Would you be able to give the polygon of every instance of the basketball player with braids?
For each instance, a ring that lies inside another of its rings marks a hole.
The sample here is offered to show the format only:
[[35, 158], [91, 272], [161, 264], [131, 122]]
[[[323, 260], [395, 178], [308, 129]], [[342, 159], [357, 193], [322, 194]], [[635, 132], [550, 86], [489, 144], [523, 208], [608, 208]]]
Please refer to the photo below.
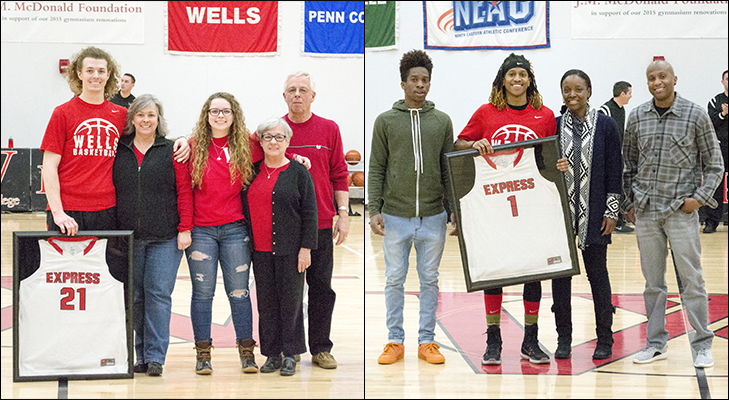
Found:
[[453, 150], [453, 130], [450, 116], [435, 108], [434, 102], [425, 100], [431, 85], [432, 60], [424, 51], [414, 50], [404, 54], [400, 62], [401, 85], [405, 98], [394, 103], [391, 109], [380, 114], [374, 123], [368, 176], [370, 227], [374, 234], [382, 236], [387, 278], [385, 289], [385, 298], [387, 313], [388, 342], [378, 360], [379, 364], [392, 364], [403, 358], [405, 333], [403, 329], [404, 287], [409, 266], [408, 258], [413, 245], [417, 254], [417, 269], [420, 282], [420, 316], [418, 336], [418, 357], [429, 363], [440, 364], [446, 362], [434, 340], [438, 299], [438, 271], [446, 240], [447, 213], [444, 207], [444, 199], [449, 182], [446, 166], [445, 153]]
[[203, 375], [212, 374], [211, 357], [212, 339], [211, 335], [212, 305], [219, 261], [222, 270], [225, 289], [229, 300], [238, 349], [243, 371], [253, 373], [259, 371], [253, 352], [256, 343], [252, 336], [252, 308], [248, 284], [251, 260], [248, 244], [250, 240], [244, 216], [241, 194], [243, 187], [249, 184], [253, 176], [253, 172], [248, 138], [250, 133], [246, 127], [243, 113], [239, 103], [233, 95], [225, 92], [218, 92], [211, 95], [204, 104], [191, 139], [193, 155], [188, 167], [191, 173], [193, 188], [193, 216], [192, 243], [185, 251], [192, 281], [191, 316], [197, 354], [196, 373]]
[[[556, 133], [556, 124], [553, 112], [542, 104], [542, 97], [538, 92], [534, 74], [531, 64], [525, 57], [512, 53], [502, 63], [493, 82], [489, 103], [482, 105], [473, 115], [458, 137], [455, 143], [455, 150], [476, 149], [482, 154], [494, 152], [492, 146], [551, 136]], [[525, 313], [525, 333], [521, 348], [521, 357], [537, 364], [549, 363], [549, 356], [539, 347], [537, 335], [538, 331], [538, 314], [542, 291], [540, 282], [524, 283], [523, 298]], [[503, 292], [502, 288], [483, 290], [487, 324], [487, 348], [482, 360], [483, 365], [501, 365], [502, 342], [500, 328], [501, 307]]]
[[[48, 203], [47, 222], [49, 231], [59, 231], [68, 235], [74, 235], [80, 230], [115, 230], [115, 191], [112, 179], [112, 170], [119, 139], [125, 127], [127, 109], [107, 101], [119, 90], [119, 67], [110, 54], [101, 49], [91, 46], [75, 54], [68, 67], [66, 75], [70, 88], [76, 96], [67, 102], [55, 108], [47, 126], [40, 149], [44, 153], [42, 174]], [[179, 138], [175, 144], [175, 158], [181, 162], [186, 162], [190, 151], [186, 138]]]

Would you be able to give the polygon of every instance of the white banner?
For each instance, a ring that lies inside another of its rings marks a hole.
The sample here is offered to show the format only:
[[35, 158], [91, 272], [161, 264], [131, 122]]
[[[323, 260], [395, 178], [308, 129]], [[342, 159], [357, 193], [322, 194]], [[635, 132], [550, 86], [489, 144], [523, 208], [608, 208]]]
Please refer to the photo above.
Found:
[[425, 49], [456, 50], [503, 49], [530, 49], [550, 47], [549, 34], [549, 2], [543, 1], [424, 1], [424, 8]]
[[681, 38], [728, 38], [728, 1], [723, 1], [573, 1], [571, 5], [572, 11], [572, 39], [652, 39]]
[[32, 2], [1, 1], [0, 6], [2, 22], [1, 27], [2, 42], [88, 43], [119, 44], [144, 44], [144, 2], [95, 1], [79, 2], [75, 1], [65, 2], [54, 1]]

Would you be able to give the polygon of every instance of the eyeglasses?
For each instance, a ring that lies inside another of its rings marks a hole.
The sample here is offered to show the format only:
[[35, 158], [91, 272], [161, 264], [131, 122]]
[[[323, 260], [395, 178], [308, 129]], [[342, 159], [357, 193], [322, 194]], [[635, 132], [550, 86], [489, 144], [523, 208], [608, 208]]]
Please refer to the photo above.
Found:
[[275, 138], [276, 141], [279, 142], [283, 142], [286, 138], [286, 136], [284, 135], [274, 135], [276, 136], [266, 134], [262, 136], [262, 140], [265, 142], [269, 142], [273, 140]]
[[232, 110], [230, 109], [221, 109], [223, 110], [217, 109], [210, 109], [208, 112], [209, 114], [213, 116], [217, 116], [222, 112], [223, 115], [225, 116], [229, 116], [232, 114]]

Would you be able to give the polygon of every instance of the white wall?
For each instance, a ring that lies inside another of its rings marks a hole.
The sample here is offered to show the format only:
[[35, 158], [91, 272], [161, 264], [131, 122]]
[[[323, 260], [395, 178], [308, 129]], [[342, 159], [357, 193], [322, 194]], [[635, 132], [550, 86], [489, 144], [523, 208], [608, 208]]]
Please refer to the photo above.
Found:
[[[311, 73], [316, 83], [317, 96], [312, 106], [313, 113], [337, 122], [341, 131], [345, 152], [351, 149], [364, 150], [364, 118], [363, 109], [364, 65], [362, 57], [337, 58], [301, 56], [301, 2], [280, 2], [281, 24], [280, 55], [271, 57], [234, 57], [166, 55], [164, 51], [165, 33], [164, 23], [165, 17], [165, 2], [145, 2], [145, 43], [141, 45], [111, 45], [99, 43], [93, 45], [109, 51], [120, 65], [122, 73], [131, 72], [137, 80], [133, 95], [148, 93], [156, 95], [163, 103], [172, 138], [190, 134], [205, 100], [215, 91], [226, 91], [234, 94], [241, 103], [248, 128], [253, 132], [260, 121], [271, 116], [283, 116], [288, 110], [282, 96], [284, 81], [289, 72], [300, 69]], [[12, 137], [16, 147], [39, 147], [53, 108], [73, 97], [68, 85], [58, 70], [58, 59], [68, 59], [87, 44], [13, 43], [2, 42], [1, 46], [2, 84], [1, 147], [7, 147], [7, 138]]]
[[[596, 108], [612, 97], [612, 86], [616, 81], [625, 80], [633, 84], [633, 98], [626, 107], [627, 114], [638, 104], [648, 101], [651, 97], [646, 85], [645, 70], [655, 55], [662, 55], [673, 65], [678, 81], [675, 91], [704, 107], [713, 96], [722, 91], [721, 75], [728, 65], [727, 39], [605, 40], [572, 40], [571, 35], [571, 2], [551, 1], [550, 6], [550, 48], [524, 51], [492, 50], [460, 51], [425, 50], [433, 60], [432, 85], [427, 99], [435, 103], [436, 107], [450, 115], [454, 126], [454, 136], [458, 135], [478, 107], [488, 101], [493, 80], [500, 65], [511, 52], [522, 54], [532, 62], [538, 87], [546, 105], [557, 115], [562, 104], [559, 82], [565, 71], [574, 68], [582, 69], [590, 76], [593, 88], [590, 104]], [[389, 109], [396, 100], [404, 98], [400, 86], [399, 61], [404, 53], [413, 49], [423, 49], [423, 3], [400, 1], [399, 6], [399, 50], [366, 52], [365, 61], [365, 160], [368, 164], [373, 122], [378, 114]]]

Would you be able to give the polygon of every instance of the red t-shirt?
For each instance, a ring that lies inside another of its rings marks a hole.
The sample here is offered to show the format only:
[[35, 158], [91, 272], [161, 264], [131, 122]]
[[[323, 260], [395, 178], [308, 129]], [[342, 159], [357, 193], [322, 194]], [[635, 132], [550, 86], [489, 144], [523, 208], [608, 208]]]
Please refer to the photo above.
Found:
[[491, 102], [481, 106], [474, 114], [458, 136], [458, 139], [473, 141], [487, 138], [493, 146], [546, 137], [556, 135], [556, 122], [553, 112], [544, 105], [540, 110], [535, 110], [529, 105], [523, 110], [514, 110], [507, 106], [500, 112]]
[[113, 165], [120, 136], [125, 126], [127, 109], [105, 100], [102, 104], [89, 104], [77, 96], [67, 102], [55, 108], [48, 124], [40, 147], [40, 151], [48, 151], [61, 155], [61, 160], [58, 166], [61, 202], [64, 210], [83, 211], [99, 211], [114, 207], [116, 199], [112, 176]]
[[[253, 236], [256, 251], [268, 252], [272, 252], [272, 193], [277, 180], [281, 171], [289, 167], [289, 163], [274, 170], [267, 168], [264, 163], [261, 163], [261, 170], [248, 189], [248, 198]], [[271, 174], [269, 178], [268, 173]]]
[[[220, 138], [213, 138], [208, 149], [208, 158], [200, 186], [196, 185], [193, 190], [193, 226], [218, 226], [244, 219], [241, 195], [242, 185], [240, 179], [236, 179], [232, 184], [229, 169], [229, 150], [227, 146], [227, 136]], [[191, 174], [194, 161], [194, 150], [187, 164]]]

